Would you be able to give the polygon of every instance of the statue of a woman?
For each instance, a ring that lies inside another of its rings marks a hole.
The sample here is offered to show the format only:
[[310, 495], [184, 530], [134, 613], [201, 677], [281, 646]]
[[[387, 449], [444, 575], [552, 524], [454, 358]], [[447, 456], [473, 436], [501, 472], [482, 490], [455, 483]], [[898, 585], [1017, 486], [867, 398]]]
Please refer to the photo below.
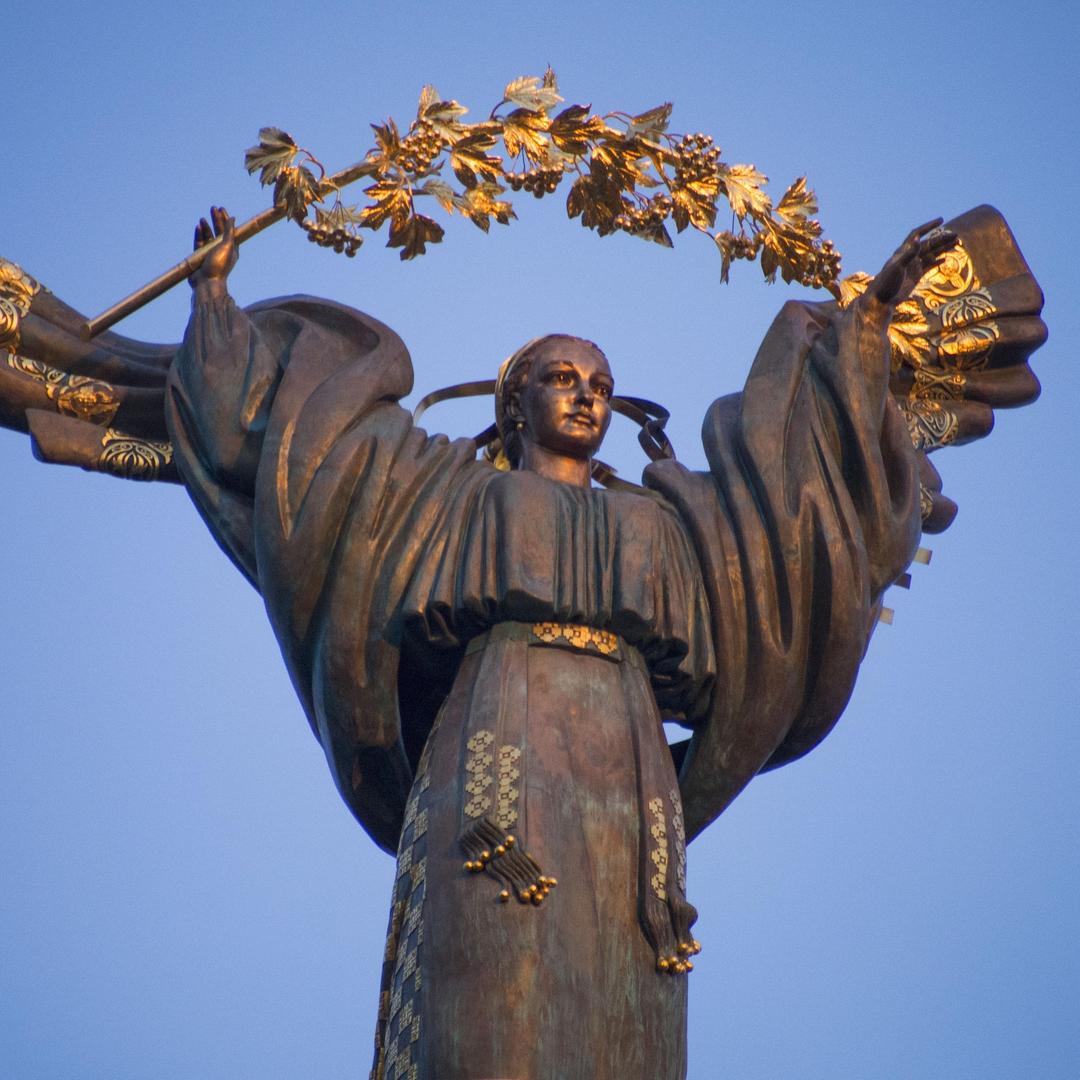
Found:
[[[897, 308], [928, 282], [968, 307], [927, 327], [929, 371], [973, 328], [994, 327], [951, 415], [956, 438], [985, 434], [992, 404], [1019, 403], [1038, 392], [1025, 358], [1043, 339], [1039, 291], [999, 215], [984, 207], [949, 225], [914, 230], [860, 296], [846, 306], [787, 303], [762, 343], [743, 392], [714, 402], [703, 421], [708, 470], [693, 473], [669, 458], [651, 464], [639, 490], [593, 488], [590, 467], [610, 421], [615, 382], [605, 354], [583, 339], [557, 334], [528, 343], [504, 363], [496, 388], [496, 422], [509, 471], [477, 458], [475, 442], [427, 436], [397, 402], [413, 388], [409, 354], [392, 330], [346, 307], [301, 296], [238, 310], [225, 289], [236, 255], [231, 218], [216, 209], [212, 229], [224, 239], [195, 277], [193, 316], [176, 355], [105, 334], [93, 351], [70, 334], [79, 317], [29, 281], [8, 371], [0, 368], [0, 420], [32, 431], [39, 456], [108, 469], [106, 454], [133, 474], [158, 445], [154, 474], [182, 479], [217, 540], [263, 596], [290, 674], [343, 797], [374, 840], [399, 859], [383, 972], [373, 1077], [673, 1078], [684, 1077], [687, 976], [697, 949], [686, 891], [686, 846], [758, 772], [805, 754], [829, 731], [847, 702], [887, 587], [905, 572], [940, 492], [927, 482], [924, 442], [894, 401], [888, 330]], [[689, 729], [689, 739], [668, 745], [664, 720]]]

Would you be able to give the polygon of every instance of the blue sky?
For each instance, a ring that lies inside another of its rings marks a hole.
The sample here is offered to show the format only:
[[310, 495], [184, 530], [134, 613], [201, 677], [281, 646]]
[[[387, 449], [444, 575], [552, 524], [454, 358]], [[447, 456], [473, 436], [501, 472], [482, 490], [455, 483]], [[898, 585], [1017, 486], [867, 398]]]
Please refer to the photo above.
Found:
[[[990, 201], [1005, 214], [1045, 291], [1050, 341], [1034, 358], [1045, 392], [1033, 407], [1001, 415], [990, 439], [936, 459], [961, 514], [894, 605], [897, 621], [875, 635], [855, 696], [833, 735], [806, 760], [757, 781], [690, 851], [690, 888], [705, 949], [691, 979], [690, 1078], [1063, 1078], [1078, 1075], [1078, 681], [1075, 655], [1077, 495], [1077, 283], [1076, 17], [1063, 5], [672, 4], [662, 10], [558, 3], [512, 9], [313, 3], [289, 11], [225, 2], [161, 6], [104, 2], [38, 5], [5, 26], [6, 143], [0, 250], [83, 311], [97, 312], [185, 253], [194, 222], [213, 201], [247, 217], [267, 201], [240, 161], [262, 124], [282, 125], [336, 168], [363, 155], [374, 119], [409, 116], [425, 81], [483, 113], [513, 76], [556, 68], [566, 99], [629, 112], [674, 100], [673, 130], [713, 133], [729, 161], [752, 161], [782, 187], [805, 171], [848, 269], [875, 270], [912, 225]], [[367, 1076], [392, 867], [348, 816], [293, 696], [257, 597], [214, 546], [180, 488], [137, 486], [35, 463], [22, 436], [0, 432], [5, 584], [0, 619], [0, 1073], [13, 1079], [221, 1080]], [[774, 311], [799, 288], [762, 285], [755, 268], [740, 265], [725, 288], [710, 244], [686, 234], [670, 252], [620, 236], [603, 240], [564, 219], [558, 204], [526, 202], [516, 223], [487, 237], [459, 219], [427, 257], [403, 265], [373, 237], [351, 262], [317, 250], [284, 225], [246, 245], [231, 285], [240, 302], [301, 291], [350, 302], [395, 327], [413, 351], [418, 394], [460, 379], [490, 377], [502, 357], [532, 335], [563, 330], [599, 341], [612, 361], [619, 389], [664, 401], [680, 458], [702, 464], [697, 432], [708, 401], [739, 386]], [[161, 342], [181, 336], [189, 302], [182, 288], [125, 323], [124, 333]], [[483, 406], [446, 406], [426, 419], [456, 435], [488, 422]], [[609, 456], [625, 475], [641, 467], [632, 431], [616, 430]]]

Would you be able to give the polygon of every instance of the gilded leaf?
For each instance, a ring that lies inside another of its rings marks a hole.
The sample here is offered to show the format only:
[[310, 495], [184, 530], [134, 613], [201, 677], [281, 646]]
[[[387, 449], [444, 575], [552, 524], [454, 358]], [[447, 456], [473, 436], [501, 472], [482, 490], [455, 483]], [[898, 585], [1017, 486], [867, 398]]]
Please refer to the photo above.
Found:
[[582, 157], [588, 152], [590, 143], [612, 132], [599, 116], [589, 116], [589, 106], [572, 105], [563, 110], [550, 121], [549, 133], [555, 145], [560, 151], [575, 157]]
[[814, 192], [806, 187], [806, 176], [794, 181], [784, 193], [776, 207], [776, 215], [793, 227], [799, 229], [804, 228], [808, 221], [818, 210], [817, 200]]
[[509, 224], [510, 218], [516, 216], [510, 203], [497, 198], [504, 190], [500, 185], [489, 182], [481, 182], [466, 192], [463, 200], [464, 204], [462, 211], [475, 224], [485, 232], [489, 230], [491, 216], [502, 224]]
[[545, 110], [554, 106], [563, 100], [558, 91], [553, 71], [549, 68], [542, 81], [537, 76], [525, 76], [517, 78], [507, 85], [504, 91], [504, 101], [531, 110]]
[[401, 248], [400, 258], [404, 261], [425, 253], [427, 243], [438, 243], [443, 239], [444, 231], [438, 223], [424, 215], [413, 213], [400, 223], [392, 222], [387, 246], [393, 248]]
[[568, 215], [572, 218], [580, 217], [583, 226], [595, 230], [602, 236], [615, 232], [614, 218], [623, 212], [624, 208], [617, 186], [604, 182], [594, 170], [574, 182], [568, 195], [567, 206]]
[[588, 177], [580, 177], [575, 181], [567, 195], [567, 214], [570, 219], [574, 219], [582, 214], [589, 200], [588, 186], [589, 182]]
[[469, 110], [453, 100], [442, 100], [434, 103], [425, 113], [424, 119], [440, 125], [455, 122], [457, 118], [466, 114]]
[[360, 214], [360, 223], [363, 227], [375, 230], [388, 220], [401, 226], [407, 220], [412, 209], [412, 201], [408, 191], [403, 185], [381, 181], [364, 190], [372, 198], [372, 205], [365, 207]]
[[760, 259], [761, 269], [766, 280], [771, 283], [775, 280], [776, 272], [779, 266], [779, 262], [775, 249], [767, 245], [762, 248]]
[[712, 236], [722, 256], [721, 271], [721, 283], [728, 283], [730, 268], [734, 255], [735, 236], [729, 231], [725, 231]]
[[259, 130], [259, 143], [245, 151], [245, 167], [249, 174], [259, 170], [259, 183], [265, 186], [276, 181], [281, 173], [292, 164], [293, 159], [299, 149], [289, 134], [275, 127], [265, 127]]
[[771, 199], [762, 189], [762, 185], [767, 183], [767, 178], [752, 165], [734, 165], [732, 166], [721, 166], [720, 173], [723, 190], [736, 216], [741, 219], [748, 214], [757, 217], [763, 217], [768, 214], [771, 208]]
[[652, 179], [645, 174], [638, 164], [641, 156], [634, 144], [624, 144], [611, 140], [606, 140], [593, 149], [590, 163], [594, 172], [601, 172], [607, 180], [622, 190], [632, 190], [637, 186], [647, 187], [655, 185]]
[[625, 133], [628, 138], [641, 137], [654, 141], [658, 139], [667, 129], [673, 108], [672, 103], [666, 103], [646, 111], [632, 118]]
[[672, 197], [674, 204], [673, 215], [678, 231], [682, 232], [689, 224], [700, 230], [708, 230], [714, 226], [717, 212], [713, 199], [697, 190], [693, 184], [685, 188], [672, 188]]
[[439, 178], [430, 178], [421, 186], [415, 189], [417, 193], [427, 194], [433, 196], [447, 212], [451, 212], [456, 208], [462, 208], [465, 204], [464, 200], [454, 190], [449, 184]]
[[480, 179], [498, 180], [502, 175], [502, 160], [498, 157], [489, 156], [486, 151], [495, 145], [495, 138], [490, 129], [479, 125], [472, 125], [468, 133], [451, 147], [450, 162], [456, 177], [467, 188], [473, 187]]
[[633, 230], [632, 235], [658, 244], [667, 248], [673, 248], [673, 242], [664, 224], [660, 222], [647, 225]]
[[425, 84], [421, 89], [417, 112], [417, 118], [419, 119], [424, 117], [426, 111], [431, 105], [440, 100], [440, 96], [436, 88], [431, 84]]
[[840, 307], [845, 308], [866, 291], [872, 279], [871, 275], [863, 272], [855, 272], [839, 281], [840, 299]]
[[516, 109], [503, 119], [502, 135], [509, 157], [513, 158], [524, 152], [527, 158], [534, 163], [541, 163], [545, 158], [549, 144], [546, 134], [549, 124], [547, 117], [543, 114], [529, 109]]
[[375, 170], [379, 175], [383, 174], [397, 162], [401, 153], [401, 140], [396, 124], [391, 118], [385, 125], [371, 124], [372, 129], [375, 133], [377, 148], [373, 154]]
[[285, 168], [279, 173], [275, 182], [274, 195], [275, 204], [283, 206], [289, 218], [299, 223], [303, 221], [307, 214], [308, 207], [320, 198], [318, 182], [313, 173], [305, 166]]

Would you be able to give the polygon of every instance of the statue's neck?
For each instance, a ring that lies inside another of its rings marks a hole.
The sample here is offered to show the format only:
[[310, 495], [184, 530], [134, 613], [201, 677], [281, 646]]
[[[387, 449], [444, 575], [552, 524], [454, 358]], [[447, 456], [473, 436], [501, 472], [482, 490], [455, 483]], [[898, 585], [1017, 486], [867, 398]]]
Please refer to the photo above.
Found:
[[525, 442], [519, 468], [536, 473], [549, 479], [581, 487], [591, 488], [591, 459], [576, 458], [556, 453], [536, 444]]

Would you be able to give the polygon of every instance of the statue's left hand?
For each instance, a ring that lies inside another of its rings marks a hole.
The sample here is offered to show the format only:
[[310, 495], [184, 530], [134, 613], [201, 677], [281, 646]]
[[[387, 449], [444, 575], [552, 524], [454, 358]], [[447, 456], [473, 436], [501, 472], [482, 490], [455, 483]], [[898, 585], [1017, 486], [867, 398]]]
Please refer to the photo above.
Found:
[[951, 230], [940, 228], [944, 219], [938, 218], [911, 231], [900, 246], [886, 262], [869, 287], [868, 293], [880, 302], [891, 307], [908, 299], [917, 284], [945, 253], [953, 248], [959, 239]]
[[201, 219], [195, 229], [194, 244], [196, 249], [220, 237], [220, 242], [208, 253], [199, 269], [192, 275], [190, 280], [193, 287], [204, 281], [219, 281], [224, 283], [239, 258], [239, 248], [234, 235], [235, 220], [223, 207], [211, 207], [212, 228], [206, 218]]

